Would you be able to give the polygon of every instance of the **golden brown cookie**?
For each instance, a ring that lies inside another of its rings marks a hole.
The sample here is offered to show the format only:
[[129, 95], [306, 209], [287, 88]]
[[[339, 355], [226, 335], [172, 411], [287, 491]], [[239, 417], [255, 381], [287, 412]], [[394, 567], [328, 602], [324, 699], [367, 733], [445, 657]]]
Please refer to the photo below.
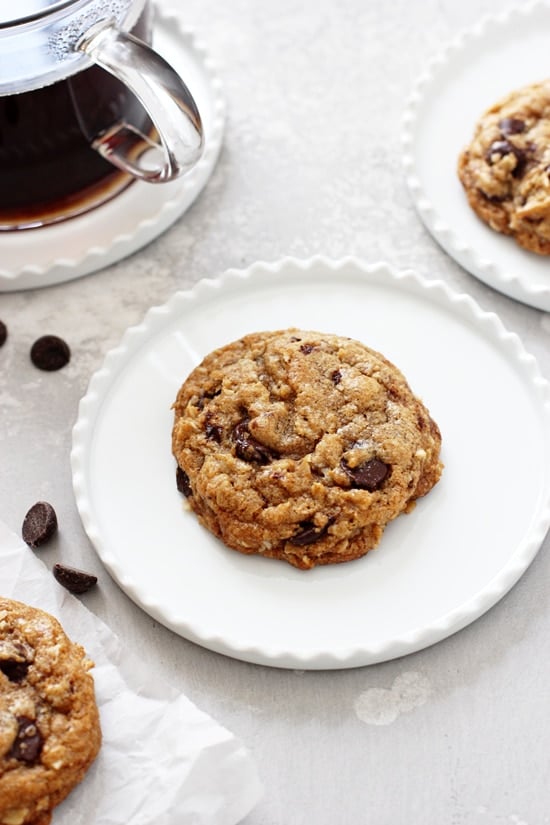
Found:
[[490, 108], [480, 119], [476, 127], [472, 141], [459, 157], [458, 174], [464, 188], [470, 205], [479, 217], [498, 232], [513, 236], [520, 246], [539, 254], [550, 255], [550, 79], [516, 90]]
[[43, 611], [0, 596], [0, 825], [46, 825], [50, 822], [52, 809], [63, 800], [75, 785], [81, 781], [98, 752], [101, 740], [98, 710], [95, 701], [93, 680], [88, 671], [92, 666], [81, 646], [70, 641], [57, 620]]
[[431, 489], [441, 476], [439, 429], [421, 402], [413, 394], [401, 372], [384, 357], [359, 342], [334, 335], [293, 329], [252, 334], [210, 353], [185, 381], [176, 398], [171, 448], [178, 463], [177, 484], [204, 525], [230, 547], [242, 552], [282, 559], [301, 569], [361, 557], [378, 543], [386, 525]]

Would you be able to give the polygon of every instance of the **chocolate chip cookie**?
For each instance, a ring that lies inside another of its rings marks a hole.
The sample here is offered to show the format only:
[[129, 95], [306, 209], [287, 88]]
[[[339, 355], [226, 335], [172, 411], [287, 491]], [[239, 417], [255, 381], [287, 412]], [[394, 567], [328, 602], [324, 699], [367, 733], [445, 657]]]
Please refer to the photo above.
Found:
[[479, 217], [498, 232], [513, 236], [519, 245], [534, 252], [545, 255], [550, 254], [550, 80], [530, 85], [513, 92], [490, 108], [481, 118], [476, 127], [472, 141], [459, 157], [458, 174], [463, 185], [470, 205]]
[[55, 618], [44, 612], [16, 601], [0, 597], [0, 825], [46, 825], [50, 822], [52, 809], [63, 800], [75, 785], [82, 780], [100, 747], [101, 734], [92, 678], [88, 671], [92, 666], [81, 646], [70, 641]]
[[210, 353], [191, 373], [177, 394], [171, 447], [177, 462], [177, 485], [202, 523], [229, 547], [247, 554], [256, 554], [284, 560], [301, 569], [356, 559], [377, 545], [388, 522], [411, 507], [415, 499], [426, 494], [441, 477], [440, 431], [421, 401], [415, 397], [400, 371], [379, 353], [354, 340], [324, 333], [293, 329], [252, 334]]

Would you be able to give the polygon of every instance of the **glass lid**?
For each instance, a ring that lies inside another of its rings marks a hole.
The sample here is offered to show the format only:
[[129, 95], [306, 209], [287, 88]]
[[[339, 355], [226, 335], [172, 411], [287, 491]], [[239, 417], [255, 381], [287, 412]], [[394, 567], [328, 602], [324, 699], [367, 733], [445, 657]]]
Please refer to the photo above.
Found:
[[80, 0], [19, 0], [15, 9], [11, 3], [0, 3], [0, 28], [16, 25], [38, 19], [56, 11], [61, 10], [73, 5], [77, 4]]
[[80, 41], [95, 24], [110, 20], [123, 31], [131, 31], [144, 8], [145, 0], [16, 0], [0, 0], [0, 97], [38, 89], [72, 75], [91, 64], [89, 58], [76, 48]]

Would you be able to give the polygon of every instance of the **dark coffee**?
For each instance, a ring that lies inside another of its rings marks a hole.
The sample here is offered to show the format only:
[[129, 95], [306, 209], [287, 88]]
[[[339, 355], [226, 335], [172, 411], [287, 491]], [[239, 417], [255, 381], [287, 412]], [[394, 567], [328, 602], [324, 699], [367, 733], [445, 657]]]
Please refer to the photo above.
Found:
[[[115, 195], [133, 181], [132, 177], [118, 170], [91, 148], [90, 143], [96, 135], [118, 122], [129, 123], [145, 135], [151, 131], [151, 124], [143, 108], [132, 93], [118, 80], [96, 65], [69, 78], [38, 90], [0, 97], [0, 230], [32, 227], [52, 223], [83, 212]], [[142, 40], [149, 42], [149, 14], [145, 10], [132, 32]]]

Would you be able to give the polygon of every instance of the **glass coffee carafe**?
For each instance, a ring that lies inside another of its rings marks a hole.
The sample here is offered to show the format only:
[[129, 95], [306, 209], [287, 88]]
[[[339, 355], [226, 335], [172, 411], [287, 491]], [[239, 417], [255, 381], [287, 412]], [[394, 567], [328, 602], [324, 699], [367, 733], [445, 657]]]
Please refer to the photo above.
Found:
[[8, 13], [7, 3], [0, 3], [0, 230], [16, 230], [43, 226], [79, 215], [107, 201], [136, 179], [160, 184], [174, 179], [195, 165], [201, 154], [203, 138], [200, 116], [190, 91], [175, 71], [151, 48], [152, 32], [151, 8], [146, 0], [19, 0]]

